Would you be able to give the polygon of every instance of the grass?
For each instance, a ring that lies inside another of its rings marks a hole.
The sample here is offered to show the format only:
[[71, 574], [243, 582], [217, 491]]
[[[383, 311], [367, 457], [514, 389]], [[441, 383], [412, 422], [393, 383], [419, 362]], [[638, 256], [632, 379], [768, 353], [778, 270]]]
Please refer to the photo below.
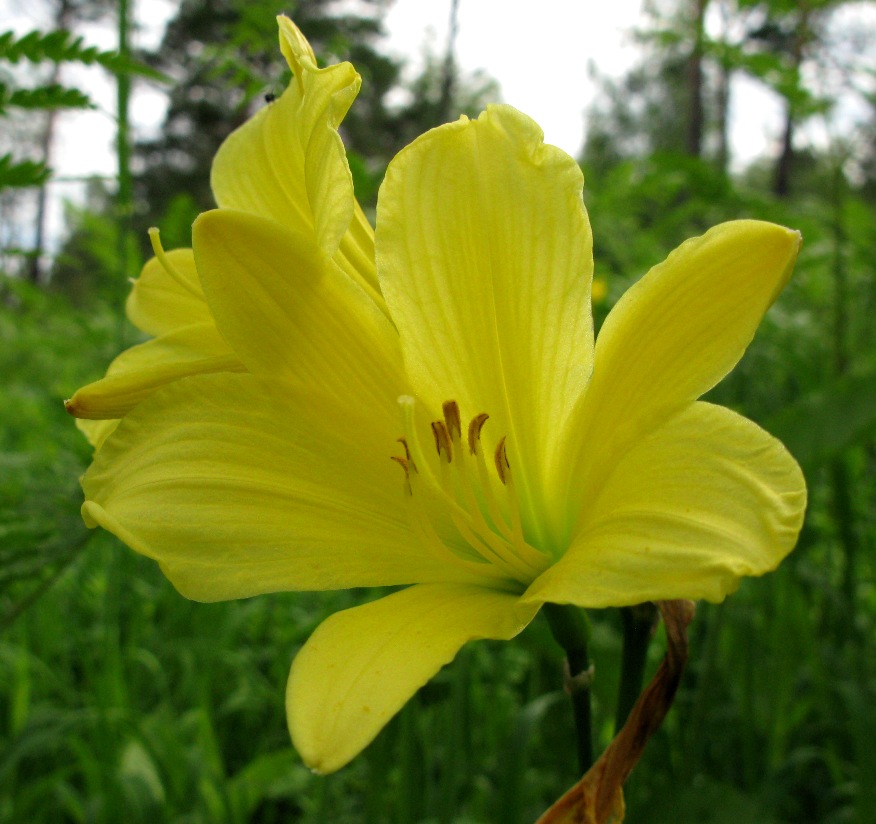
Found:
[[[575, 779], [569, 711], [559, 685], [559, 656], [544, 625], [534, 625], [517, 644], [478, 644], [468, 649], [410, 703], [364, 755], [341, 773], [323, 779], [308, 773], [291, 749], [284, 726], [283, 689], [291, 657], [322, 616], [353, 601], [351, 594], [278, 595], [225, 604], [194, 604], [178, 596], [149, 561], [132, 555], [109, 536], [97, 532], [46, 595], [14, 623], [0, 642], [2, 733], [0, 771], [0, 821], [70, 822], [374, 822], [529, 822]], [[866, 822], [873, 818], [873, 668], [853, 642], [839, 650], [819, 639], [793, 570], [750, 585], [726, 605], [699, 609], [691, 668], [674, 712], [635, 773], [629, 791], [630, 821]], [[597, 694], [604, 744], [608, 729], [611, 676], [620, 639], [607, 613], [598, 618], [594, 657], [607, 676]]]

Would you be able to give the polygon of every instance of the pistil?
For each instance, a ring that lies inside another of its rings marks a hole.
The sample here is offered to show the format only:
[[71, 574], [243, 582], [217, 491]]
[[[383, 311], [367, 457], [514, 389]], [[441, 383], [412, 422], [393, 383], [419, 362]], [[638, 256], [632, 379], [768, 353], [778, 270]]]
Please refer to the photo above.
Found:
[[182, 288], [190, 294], [200, 299], [202, 298], [193, 287], [176, 269], [171, 263], [164, 250], [160, 240], [160, 233], [159, 229], [155, 227], [150, 227], [148, 233], [153, 251], [160, 264], [167, 274]]

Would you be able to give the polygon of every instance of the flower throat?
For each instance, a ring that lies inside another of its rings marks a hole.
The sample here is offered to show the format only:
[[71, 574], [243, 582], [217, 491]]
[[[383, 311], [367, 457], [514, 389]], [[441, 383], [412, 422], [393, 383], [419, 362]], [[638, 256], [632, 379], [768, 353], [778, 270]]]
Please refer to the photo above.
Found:
[[[498, 442], [494, 451], [492, 471], [488, 466], [480, 433], [490, 416], [482, 412], [469, 421], [464, 439], [459, 406], [453, 399], [443, 403], [443, 418], [430, 423], [437, 456], [437, 472], [434, 459], [428, 460], [414, 425], [415, 400], [407, 395], [398, 399], [403, 411], [405, 436], [400, 439], [405, 455], [391, 457], [405, 472], [404, 487], [411, 527], [430, 549], [441, 558], [463, 566], [476, 575], [527, 585], [550, 565], [550, 558], [527, 542], [522, 525], [519, 506], [504, 435]], [[501, 487], [495, 483], [494, 476], [500, 481]]]

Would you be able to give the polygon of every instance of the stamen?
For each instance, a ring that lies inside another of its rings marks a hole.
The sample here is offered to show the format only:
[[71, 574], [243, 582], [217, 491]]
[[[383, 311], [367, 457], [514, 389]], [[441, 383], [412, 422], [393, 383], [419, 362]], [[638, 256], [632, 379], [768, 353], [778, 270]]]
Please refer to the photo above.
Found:
[[411, 477], [414, 494], [407, 510], [410, 524], [415, 532], [420, 534], [428, 548], [434, 556], [444, 561], [451, 562], [468, 570], [479, 576], [485, 575], [499, 579], [508, 578], [507, 574], [497, 566], [480, 557], [476, 560], [467, 559], [449, 547], [440, 538], [430, 520], [424, 506], [425, 492], [422, 488], [422, 482], [415, 472]]
[[458, 405], [454, 399], [446, 402], [442, 405], [446, 427], [452, 440], [458, 440], [461, 436], [461, 420]]
[[409, 478], [410, 473], [409, 468], [409, 459], [398, 456], [390, 456], [390, 460], [391, 460], [397, 463], [403, 468], [406, 478]]
[[528, 568], [522, 559], [509, 552], [507, 546], [503, 547], [500, 539], [489, 532], [477, 532], [454, 513], [450, 515], [455, 527], [470, 545], [486, 560], [504, 570], [506, 575], [517, 579], [524, 583], [529, 583], [534, 577], [532, 569]]
[[469, 426], [469, 444], [471, 452], [476, 458], [478, 478], [489, 517], [495, 529], [507, 540], [512, 540], [512, 534], [500, 512], [498, 504], [492, 490], [492, 482], [486, 466], [484, 451], [480, 446], [480, 434], [484, 424], [489, 417], [486, 413], [481, 413], [472, 420]]
[[200, 300], [202, 297], [197, 291], [173, 266], [170, 262], [161, 244], [159, 228], [154, 227], [148, 228], [148, 233], [153, 251], [160, 264], [166, 272], [179, 286], [192, 295]]
[[407, 442], [407, 438], [401, 437], [397, 439], [397, 442], [401, 443], [405, 451], [405, 459], [407, 463], [413, 471], [417, 471], [417, 468], [412, 459], [410, 449]]
[[497, 446], [495, 455], [497, 469], [507, 492], [508, 505], [511, 521], [512, 542], [519, 557], [537, 568], [544, 569], [544, 554], [533, 548], [527, 542], [523, 530], [519, 506], [513, 481], [513, 476], [507, 456], [505, 444], [506, 440], [504, 436]]
[[478, 454], [478, 445], [480, 441], [480, 433], [485, 423], [488, 419], [489, 415], [485, 413], [481, 413], [471, 420], [468, 427], [468, 444], [471, 456]]
[[404, 436], [401, 440], [405, 443], [406, 454], [410, 454], [415, 471], [429, 472], [429, 467], [414, 424], [415, 399], [408, 395], [402, 395], [397, 399], [402, 411], [404, 427]]
[[494, 455], [495, 464], [499, 477], [503, 484], [507, 484], [506, 476], [508, 478], [510, 471], [510, 465], [508, 461], [505, 445], [506, 438], [504, 435], [498, 443]]
[[449, 464], [452, 460], [452, 447], [450, 434], [444, 421], [438, 421], [434, 421], [431, 425], [437, 451], [439, 455]]
[[[437, 466], [425, 453], [415, 425], [415, 399], [410, 396], [400, 396], [399, 402], [403, 412], [405, 433], [399, 440], [406, 455], [392, 457], [405, 471], [405, 488], [413, 500], [409, 512], [415, 533], [420, 535], [433, 554], [466, 566], [478, 575], [488, 574], [511, 585], [513, 581], [527, 585], [548, 566], [549, 560], [545, 554], [527, 543], [523, 530], [504, 437], [499, 442], [493, 455], [498, 477], [506, 489], [507, 500], [501, 507], [494, 494], [495, 478], [487, 469], [480, 433], [489, 416], [483, 412], [470, 421], [467, 432], [468, 451], [463, 444], [460, 411], [457, 403], [451, 399], [442, 405], [444, 419], [431, 421], [431, 429], [438, 458]], [[443, 538], [436, 531], [442, 522], [453, 529]], [[469, 464], [473, 459], [477, 468]]]
[[[506, 529], [497, 531], [488, 524], [474, 490], [469, 472], [466, 467], [467, 461], [457, 437], [455, 441], [458, 448], [458, 459], [454, 462], [463, 498], [464, 510], [477, 536], [476, 539], [466, 532], [454, 516], [454, 523], [473, 546], [483, 545], [502, 563], [508, 565], [507, 541], [511, 536]], [[495, 517], [497, 523], [504, 525], [497, 509], [494, 506], [495, 516], [487, 504], [491, 518]], [[486, 494], [492, 497], [488, 489]], [[458, 434], [461, 435], [461, 428]]]
[[389, 458], [401, 466], [405, 474], [404, 488], [407, 495], [409, 496], [413, 495], [410, 480], [410, 462], [405, 458], [398, 456], [391, 456]]

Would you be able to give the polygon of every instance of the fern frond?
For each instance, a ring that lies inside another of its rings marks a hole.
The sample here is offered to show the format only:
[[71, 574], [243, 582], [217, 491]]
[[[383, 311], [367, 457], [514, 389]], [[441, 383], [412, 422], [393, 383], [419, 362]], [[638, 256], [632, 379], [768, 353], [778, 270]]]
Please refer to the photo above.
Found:
[[52, 171], [45, 164], [37, 161], [15, 161], [11, 154], [0, 155], [0, 189], [15, 187], [39, 186], [46, 182]]

